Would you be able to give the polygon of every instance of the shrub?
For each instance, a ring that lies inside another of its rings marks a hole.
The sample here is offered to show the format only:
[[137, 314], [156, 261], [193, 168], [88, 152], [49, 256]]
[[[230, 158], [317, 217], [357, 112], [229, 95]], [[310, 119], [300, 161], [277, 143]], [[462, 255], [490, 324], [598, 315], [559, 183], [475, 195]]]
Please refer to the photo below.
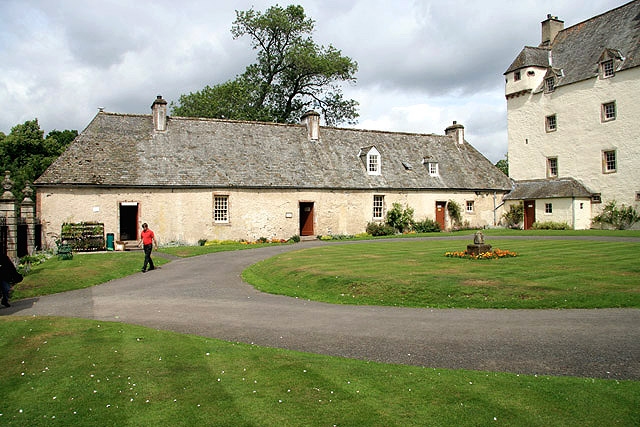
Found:
[[412, 225], [415, 232], [422, 233], [435, 232], [439, 232], [441, 228], [439, 223], [433, 220], [427, 218], [426, 220], [416, 222]]
[[515, 205], [511, 205], [509, 211], [503, 214], [503, 218], [505, 219], [508, 228], [516, 229], [520, 228], [520, 224], [523, 220], [524, 216], [524, 205], [521, 203]]
[[366, 231], [369, 235], [376, 236], [381, 236], [392, 235], [396, 233], [395, 228], [389, 225], [381, 223], [375, 222], [371, 222], [367, 224]]
[[618, 230], [623, 230], [630, 227], [640, 220], [640, 214], [631, 206], [626, 207], [623, 203], [619, 208], [615, 200], [606, 204], [602, 213], [594, 217], [593, 220], [596, 223], [609, 225]]
[[573, 228], [565, 222], [562, 223], [550, 221], [545, 222], [534, 222], [532, 225], [532, 229], [539, 230], [569, 230]]
[[205, 245], [207, 241], [207, 239], [202, 239], [198, 240], [198, 245], [201, 246], [205, 246]]
[[460, 225], [462, 221], [461, 214], [461, 209], [460, 205], [456, 202], [452, 200], [449, 200], [447, 204], [447, 208], [449, 215], [453, 222], [455, 226], [460, 226]]
[[406, 205], [404, 209], [400, 203], [393, 203], [393, 207], [387, 213], [386, 220], [386, 224], [392, 227], [397, 231], [401, 233], [410, 230], [413, 223], [413, 218], [414, 210]]
[[300, 241], [300, 236], [298, 235], [294, 235], [288, 239], [290, 240], [288, 241], [295, 243], [299, 243]]

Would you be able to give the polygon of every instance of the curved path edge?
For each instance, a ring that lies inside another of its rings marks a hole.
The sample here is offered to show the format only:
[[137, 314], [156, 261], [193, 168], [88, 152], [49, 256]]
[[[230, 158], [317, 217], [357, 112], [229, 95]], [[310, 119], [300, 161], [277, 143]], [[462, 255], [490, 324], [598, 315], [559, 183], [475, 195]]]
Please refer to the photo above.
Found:
[[240, 274], [244, 268], [263, 259], [285, 252], [320, 246], [327, 243], [314, 241], [291, 245], [212, 254], [175, 260], [152, 272], [141, 273], [86, 289], [12, 302], [12, 308], [0, 310], [0, 315], [61, 316], [120, 322], [238, 342], [358, 359], [439, 368], [481, 370], [544, 375], [563, 375], [600, 378], [640, 380], [640, 309], [555, 310], [431, 309], [335, 305], [261, 293], [241, 280]]

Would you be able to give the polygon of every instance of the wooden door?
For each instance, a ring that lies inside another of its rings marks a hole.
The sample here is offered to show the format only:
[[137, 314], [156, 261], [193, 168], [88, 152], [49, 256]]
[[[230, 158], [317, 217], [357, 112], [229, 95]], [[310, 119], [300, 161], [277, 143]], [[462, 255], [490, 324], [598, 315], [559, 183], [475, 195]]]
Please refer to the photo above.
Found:
[[446, 202], [444, 201], [437, 201], [436, 204], [436, 222], [440, 224], [440, 226], [441, 230], [445, 230], [445, 214]]
[[533, 224], [535, 221], [535, 200], [524, 200], [524, 230], [531, 229]]
[[300, 236], [310, 236], [314, 235], [314, 211], [313, 213], [314, 203], [312, 202], [300, 202], [300, 216]]

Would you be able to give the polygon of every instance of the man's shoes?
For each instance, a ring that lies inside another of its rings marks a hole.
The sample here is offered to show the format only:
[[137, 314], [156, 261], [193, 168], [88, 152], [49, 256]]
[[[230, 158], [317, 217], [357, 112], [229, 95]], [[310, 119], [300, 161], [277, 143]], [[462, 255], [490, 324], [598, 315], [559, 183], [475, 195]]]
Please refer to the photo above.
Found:
[[7, 299], [3, 298], [1, 302], [1, 304], [5, 306], [6, 307], [10, 307], [10, 305]]
[[156, 269], [154, 268], [156, 267], [153, 267], [149, 268], [149, 271]]
[[147, 271], [144, 269], [142, 269], [141, 272], [144, 273]]

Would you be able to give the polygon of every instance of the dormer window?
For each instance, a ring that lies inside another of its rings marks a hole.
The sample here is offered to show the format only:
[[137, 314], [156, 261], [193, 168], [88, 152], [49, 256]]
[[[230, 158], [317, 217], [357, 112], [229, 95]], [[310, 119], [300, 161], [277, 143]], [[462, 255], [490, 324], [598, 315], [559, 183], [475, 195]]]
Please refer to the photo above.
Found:
[[604, 60], [601, 64], [601, 69], [602, 77], [605, 78], [609, 78], [614, 76], [615, 74], [614, 62], [613, 58], [605, 61]]
[[616, 69], [620, 67], [625, 60], [625, 58], [620, 50], [615, 49], [607, 48], [603, 50], [603, 51], [598, 60], [600, 78], [602, 79], [614, 77]]
[[549, 77], [545, 78], [545, 92], [553, 92], [555, 89], [555, 77]]
[[381, 158], [380, 154], [376, 148], [372, 146], [373, 147], [361, 148], [360, 151], [359, 156], [364, 161], [366, 169], [369, 175], [381, 175]]

